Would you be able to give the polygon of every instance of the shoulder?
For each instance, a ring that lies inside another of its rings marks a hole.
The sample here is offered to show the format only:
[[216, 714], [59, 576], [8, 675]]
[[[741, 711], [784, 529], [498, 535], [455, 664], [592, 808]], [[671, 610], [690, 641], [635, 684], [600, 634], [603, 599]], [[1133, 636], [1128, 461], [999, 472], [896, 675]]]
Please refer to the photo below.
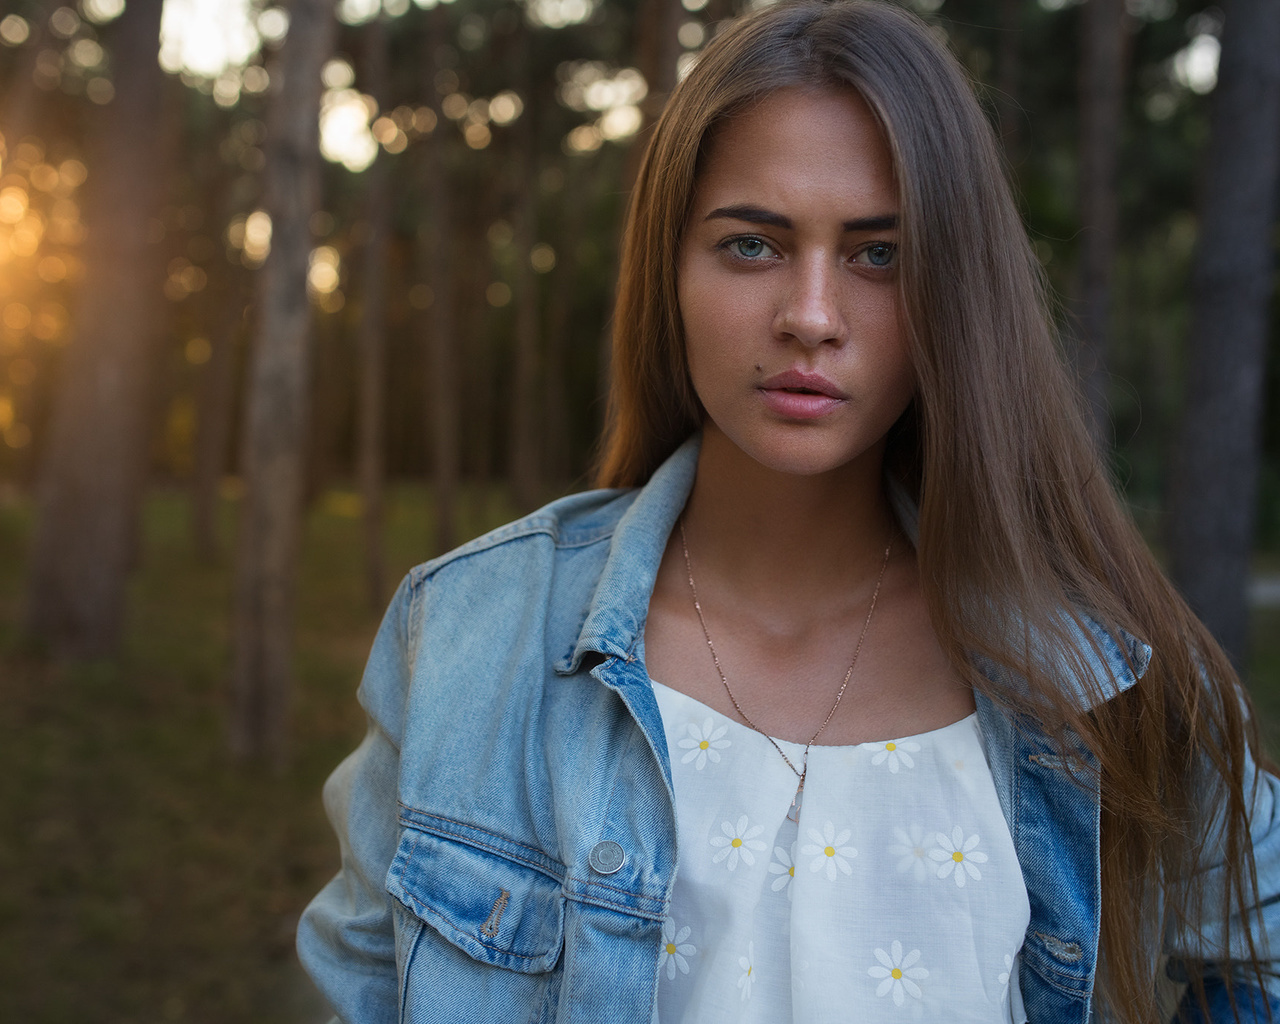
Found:
[[637, 492], [633, 490], [590, 490], [560, 498], [527, 515], [488, 532], [440, 556], [414, 567], [409, 573], [407, 583], [410, 589], [419, 589], [435, 579], [450, 583], [484, 580], [487, 572], [506, 562], [529, 564], [553, 562], [559, 552], [609, 545], [621, 519], [634, 500]]

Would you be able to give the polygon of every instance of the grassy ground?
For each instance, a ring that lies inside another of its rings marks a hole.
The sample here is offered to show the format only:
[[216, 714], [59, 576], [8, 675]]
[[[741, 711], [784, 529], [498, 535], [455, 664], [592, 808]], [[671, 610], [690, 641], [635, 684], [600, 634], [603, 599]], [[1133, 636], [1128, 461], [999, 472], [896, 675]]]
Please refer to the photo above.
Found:
[[[326, 1016], [293, 957], [293, 929], [303, 905], [336, 868], [338, 854], [318, 800], [323, 777], [358, 740], [364, 726], [352, 694], [379, 616], [364, 604], [357, 519], [350, 498], [334, 494], [318, 505], [309, 522], [301, 584], [292, 766], [282, 775], [234, 766], [224, 754], [224, 685], [228, 660], [229, 571], [196, 563], [187, 539], [184, 498], [161, 493], [148, 506], [144, 564], [132, 588], [129, 642], [119, 662], [70, 667], [49, 664], [24, 651], [17, 638], [23, 555], [30, 510], [19, 501], [0, 505], [0, 1019], [36, 1024], [188, 1021], [309, 1024]], [[1280, 610], [1270, 610], [1258, 618], [1252, 686], [1273, 752], [1280, 748]], [[427, 496], [418, 489], [394, 494], [388, 540], [392, 579], [430, 552]], [[469, 534], [510, 517], [495, 498], [470, 512]]]
[[[299, 911], [337, 867], [337, 849], [318, 800], [323, 778], [363, 734], [363, 721], [352, 695], [379, 617], [365, 604], [357, 521], [342, 496], [323, 501], [309, 521], [300, 592], [292, 767], [284, 775], [234, 766], [225, 755], [224, 708], [228, 650], [229, 570], [197, 564], [187, 538], [185, 499], [177, 493], [157, 496], [148, 507], [145, 563], [132, 589], [129, 639], [120, 662], [71, 667], [48, 664], [23, 651], [17, 637], [22, 559], [30, 512], [19, 504], [0, 509], [0, 1021], [49, 1022], [310, 1022], [327, 1018], [295, 960], [292, 937]], [[389, 583], [430, 552], [426, 494], [414, 490], [394, 495], [389, 533]], [[510, 517], [496, 500], [471, 514], [470, 534]]]

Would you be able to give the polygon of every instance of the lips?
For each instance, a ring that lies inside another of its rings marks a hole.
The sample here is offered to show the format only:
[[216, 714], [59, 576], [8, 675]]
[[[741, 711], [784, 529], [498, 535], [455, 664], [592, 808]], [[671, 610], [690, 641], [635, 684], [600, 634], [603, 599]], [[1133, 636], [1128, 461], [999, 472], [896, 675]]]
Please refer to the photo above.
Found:
[[820, 374], [792, 369], [766, 379], [757, 389], [768, 407], [783, 418], [792, 419], [815, 419], [827, 414], [847, 400], [850, 396]]
[[763, 390], [774, 390], [792, 393], [820, 395], [839, 400], [845, 400], [850, 396], [820, 374], [793, 369], [776, 375], [765, 380], [759, 387]]

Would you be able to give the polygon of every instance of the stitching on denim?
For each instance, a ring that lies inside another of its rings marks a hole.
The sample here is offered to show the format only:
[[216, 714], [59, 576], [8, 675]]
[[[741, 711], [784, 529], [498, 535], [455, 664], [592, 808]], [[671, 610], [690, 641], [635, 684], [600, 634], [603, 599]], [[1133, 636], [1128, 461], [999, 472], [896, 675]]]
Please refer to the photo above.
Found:
[[663, 910], [650, 912], [644, 911], [639, 908], [626, 904], [615, 902], [603, 897], [598, 897], [583, 893], [575, 893], [565, 892], [565, 899], [579, 903], [597, 906], [624, 913], [630, 917], [648, 920], [660, 920], [665, 917], [666, 901], [662, 901]]
[[[565, 885], [572, 882], [582, 885], [586, 889], [602, 888], [639, 901], [657, 903], [666, 908], [669, 901], [663, 896], [658, 896], [610, 885], [604, 882], [588, 881], [566, 873], [561, 882]], [[536, 864], [527, 862], [516, 855], [500, 848], [489, 846], [479, 841], [466, 836], [456, 834], [442, 828], [442, 833], [475, 848], [486, 850], [504, 858], [540, 871], [545, 875], [545, 870]], [[602, 897], [595, 897], [603, 904], [630, 912], [638, 909], [623, 903], [617, 903]], [[411, 823], [404, 824], [420, 836], [422, 832]], [[437, 815], [424, 815], [442, 821], [454, 821]], [[407, 855], [412, 857], [418, 841], [415, 835], [414, 846]], [[526, 849], [533, 849], [512, 841], [516, 845]], [[569, 898], [574, 897], [567, 891], [562, 894]], [[475, 829], [490, 835], [495, 835], [482, 829]], [[471, 828], [475, 826], [463, 826]]]
[[[530, 954], [521, 954], [480, 939], [475, 939], [469, 931], [459, 925], [446, 915], [437, 909], [421, 902], [412, 893], [408, 893], [409, 897], [417, 908], [420, 916], [424, 914], [438, 919], [456, 931], [472, 939], [485, 948], [502, 955], [514, 957], [528, 961], [540, 960], [546, 957], [546, 953]], [[560, 945], [563, 946], [563, 921], [560, 922], [559, 937]]]
[[[455, 832], [441, 826], [434, 826], [442, 834], [457, 839], [467, 845], [485, 849], [540, 871], [551, 878], [554, 870], [561, 874], [553, 880], [561, 882], [565, 868], [555, 860], [536, 848], [483, 828], [443, 816], [425, 812], [401, 803], [401, 807], [409, 813], [419, 815], [434, 822], [447, 822], [463, 829], [481, 833], [491, 837], [500, 843], [506, 843], [524, 850], [551, 863], [554, 869], [548, 868], [536, 859], [525, 860], [515, 853], [500, 846], [491, 846], [463, 832]], [[424, 826], [401, 815], [398, 820], [404, 827], [422, 831]]]
[[411, 673], [418, 656], [421, 640], [422, 623], [425, 616], [426, 582], [425, 578], [414, 585], [410, 600], [407, 645], [411, 657], [409, 663]]
[[417, 810], [402, 804], [408, 810], [434, 820], [448, 822], [473, 831], [480, 832], [502, 842], [506, 842], [535, 854], [545, 855], [538, 849], [482, 827], [474, 825], [445, 816]]
[[[1060, 992], [1078, 998], [1081, 994], [1081, 985], [1091, 980], [1089, 975], [1082, 976], [1059, 965], [1037, 948], [1024, 945], [1024, 950], [1032, 953], [1030, 964], [1031, 968], [1040, 978]], [[1057, 979], [1065, 979], [1068, 984]]]
[[489, 916], [482, 925], [480, 931], [485, 934], [495, 938], [498, 934], [500, 921], [509, 902], [510, 892], [503, 888], [494, 903]]
[[586, 547], [610, 541], [616, 529], [616, 520], [610, 525], [601, 527], [602, 533], [568, 531], [567, 537], [562, 523], [555, 517], [548, 515], [535, 515], [515, 522], [472, 541], [452, 551], [414, 567], [412, 574], [421, 579], [427, 579], [445, 567], [477, 554], [481, 554], [511, 542], [542, 536], [548, 537], [557, 550]]
[[601, 888], [607, 889], [625, 896], [629, 896], [647, 900], [664, 901], [664, 897], [657, 896], [620, 887], [614, 886], [604, 882], [600, 882], [588, 879], [582, 879], [573, 875], [566, 875], [566, 884], [570, 881], [580, 884], [584, 889]]
[[510, 862], [516, 863], [537, 871], [553, 882], [559, 882], [563, 879], [553, 877], [542, 864], [521, 857], [516, 853], [495, 845], [489, 845], [478, 839], [464, 834], [452, 832], [442, 826], [437, 826], [439, 834], [456, 840], [469, 847], [490, 852]]

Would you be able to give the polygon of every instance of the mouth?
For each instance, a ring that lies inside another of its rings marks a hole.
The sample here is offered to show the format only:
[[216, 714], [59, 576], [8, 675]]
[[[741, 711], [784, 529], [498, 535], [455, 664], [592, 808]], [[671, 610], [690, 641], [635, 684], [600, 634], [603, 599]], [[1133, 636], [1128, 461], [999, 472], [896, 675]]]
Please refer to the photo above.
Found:
[[848, 399], [849, 395], [820, 374], [793, 369], [770, 377], [759, 385], [759, 390], [826, 398], [842, 401]]

